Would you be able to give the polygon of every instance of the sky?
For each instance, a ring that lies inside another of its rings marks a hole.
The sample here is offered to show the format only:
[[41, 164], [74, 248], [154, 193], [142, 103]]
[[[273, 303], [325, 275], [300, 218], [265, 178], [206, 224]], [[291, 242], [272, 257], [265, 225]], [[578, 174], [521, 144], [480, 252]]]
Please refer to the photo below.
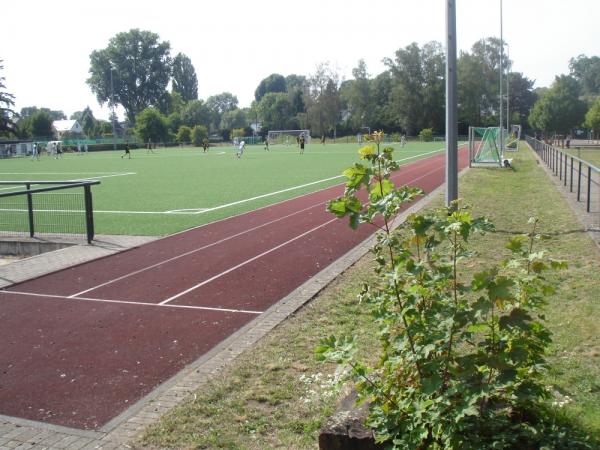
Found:
[[[371, 77], [384, 71], [383, 58], [394, 58], [395, 51], [414, 42], [420, 45], [433, 40], [445, 43], [445, 0], [439, 0], [203, 0], [142, 0], [73, 1], [69, 0], [20, 0], [3, 2], [0, 56], [4, 68], [0, 73], [5, 79], [6, 91], [14, 95], [16, 112], [29, 105], [63, 111], [68, 116], [89, 106], [98, 119], [108, 119], [109, 109], [99, 104], [86, 83], [90, 65], [89, 55], [93, 50], [104, 49], [115, 34], [137, 28], [157, 33], [162, 41], [170, 41], [172, 57], [181, 51], [190, 58], [197, 72], [199, 97], [203, 99], [224, 92], [230, 92], [238, 98], [240, 107], [250, 106], [259, 82], [272, 73], [311, 75], [319, 63], [329, 61], [338, 71], [342, 79], [350, 79], [359, 59], [364, 59]], [[514, 69], [535, 81], [535, 87], [549, 86], [556, 75], [567, 73], [569, 59], [578, 55], [600, 55], [600, 35], [597, 28], [600, 15], [600, 0], [503, 0], [503, 34]], [[500, 0], [456, 0], [458, 49], [469, 51], [474, 42], [484, 37], [500, 36]]]

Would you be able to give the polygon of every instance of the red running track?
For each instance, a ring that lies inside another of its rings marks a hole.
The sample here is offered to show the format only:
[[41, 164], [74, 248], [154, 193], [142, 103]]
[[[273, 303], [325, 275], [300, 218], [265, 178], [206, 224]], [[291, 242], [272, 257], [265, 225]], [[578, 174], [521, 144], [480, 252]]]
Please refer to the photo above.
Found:
[[[84, 429], [98, 429], [237, 330], [369, 236], [373, 230], [368, 226], [352, 232], [344, 220], [338, 220], [325, 211], [325, 202], [341, 194], [343, 187], [337, 186], [167, 237], [119, 254], [86, 263], [15, 285], [0, 291], [0, 319], [4, 337], [0, 355], [0, 414]], [[444, 182], [444, 153], [403, 166], [395, 182], [419, 186], [428, 193]], [[462, 150], [459, 159], [460, 169], [468, 163], [467, 152]]]

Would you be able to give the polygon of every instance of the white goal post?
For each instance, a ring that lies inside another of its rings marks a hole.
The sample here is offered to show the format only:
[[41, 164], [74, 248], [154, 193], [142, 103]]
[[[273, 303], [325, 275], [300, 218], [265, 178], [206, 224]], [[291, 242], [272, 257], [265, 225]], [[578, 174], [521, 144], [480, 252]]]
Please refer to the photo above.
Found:
[[310, 130], [270, 130], [268, 134], [267, 138], [270, 145], [280, 144], [291, 145], [296, 145], [297, 140], [300, 136], [304, 136], [305, 142], [310, 145], [311, 139]]

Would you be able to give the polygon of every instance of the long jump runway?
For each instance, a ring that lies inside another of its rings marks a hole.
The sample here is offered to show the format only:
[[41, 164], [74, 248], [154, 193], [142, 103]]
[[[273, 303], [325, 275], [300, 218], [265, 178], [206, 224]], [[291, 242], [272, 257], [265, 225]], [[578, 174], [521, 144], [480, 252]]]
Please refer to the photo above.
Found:
[[[167, 237], [125, 252], [76, 266], [0, 290], [0, 317], [2, 340], [0, 351], [0, 414], [82, 429], [98, 429], [285, 296], [369, 236], [374, 230], [367, 226], [351, 231], [346, 220], [339, 220], [325, 211], [325, 202], [343, 193], [343, 186], [337, 186]], [[429, 192], [445, 182], [444, 153], [403, 166], [395, 178], [396, 183], [418, 186]], [[468, 163], [466, 150], [461, 150], [459, 161], [460, 169]]]

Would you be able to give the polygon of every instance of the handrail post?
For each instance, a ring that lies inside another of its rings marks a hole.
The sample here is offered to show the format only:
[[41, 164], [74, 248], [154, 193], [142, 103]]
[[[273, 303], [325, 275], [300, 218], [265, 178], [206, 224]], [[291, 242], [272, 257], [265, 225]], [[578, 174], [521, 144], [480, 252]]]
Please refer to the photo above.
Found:
[[590, 210], [591, 200], [591, 166], [588, 166], [588, 170], [587, 193], [587, 199], [586, 210], [589, 214]]
[[572, 156], [571, 157], [570, 174], [570, 190], [571, 194], [573, 191], [573, 170], [574, 170], [573, 166], [574, 160]]
[[33, 209], [32, 194], [28, 191], [30, 191], [30, 183], [26, 183], [26, 188], [28, 192], [27, 195], [28, 213], [29, 231], [30, 237], [34, 237], [34, 222]]
[[92, 201], [91, 186], [86, 184], [84, 187], [85, 216], [86, 222], [86, 227], [87, 241], [90, 245], [94, 237], [94, 225], [93, 216]]
[[578, 168], [578, 180], [577, 197], [577, 201], [580, 201], [581, 187], [581, 177], [582, 163], [583, 162], [579, 161]]
[[562, 162], [563, 161], [562, 154], [559, 152], [557, 152], [557, 154], [559, 161], [558, 169], [559, 180], [562, 180], [563, 165]]
[[567, 184], [567, 174], [568, 162], [568, 158], [567, 154], [564, 154], [564, 186], [568, 185]]

